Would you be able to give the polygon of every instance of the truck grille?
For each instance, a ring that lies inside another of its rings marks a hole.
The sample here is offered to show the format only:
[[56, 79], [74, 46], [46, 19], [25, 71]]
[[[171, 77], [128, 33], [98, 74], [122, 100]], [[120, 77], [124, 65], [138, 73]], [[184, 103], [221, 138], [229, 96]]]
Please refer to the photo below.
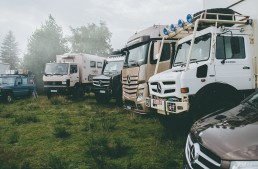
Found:
[[192, 135], [188, 135], [188, 136], [185, 148], [185, 154], [186, 160], [190, 168], [199, 169], [219, 169], [221, 165], [221, 161], [220, 157], [215, 154], [197, 142]]
[[162, 81], [158, 82], [151, 82], [150, 85], [151, 90], [154, 95], [157, 94], [165, 94], [174, 93], [175, 91], [175, 82], [173, 81], [160, 82]]
[[62, 81], [48, 81], [43, 83], [45, 84], [43, 85], [47, 85], [51, 86], [52, 85], [53, 86], [58, 85], [58, 86], [62, 85]]
[[138, 83], [138, 76], [129, 76], [131, 77], [127, 76], [129, 77], [124, 77], [122, 78], [123, 90], [124, 96], [132, 98], [136, 97], [137, 93]]
[[103, 87], [109, 87], [110, 85], [110, 80], [108, 79], [97, 79], [95, 80], [94, 78], [93, 83], [94, 86]]

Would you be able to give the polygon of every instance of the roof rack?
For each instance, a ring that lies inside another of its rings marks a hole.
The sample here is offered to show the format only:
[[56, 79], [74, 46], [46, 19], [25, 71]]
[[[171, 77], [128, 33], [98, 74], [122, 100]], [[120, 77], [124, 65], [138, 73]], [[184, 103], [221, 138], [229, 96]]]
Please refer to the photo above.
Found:
[[[238, 14], [231, 14], [215, 13], [211, 13], [206, 11], [208, 10], [205, 10], [205, 11], [196, 16], [192, 18], [192, 22], [185, 22], [181, 21], [182, 27], [176, 26], [174, 32], [168, 30], [168, 33], [167, 38], [171, 38], [174, 37], [183, 31], [192, 30], [193, 30], [193, 33], [196, 32], [198, 27], [200, 23], [215, 24], [216, 28], [217, 27], [221, 25], [233, 25], [237, 24], [238, 26], [242, 26], [247, 24], [251, 24], [252, 22], [249, 18], [251, 17], [249, 16]], [[222, 18], [226, 18], [224, 17], [230, 18], [231, 16], [231, 20], [219, 19]], [[214, 19], [210, 19], [207, 17], [211, 17], [212, 15]], [[194, 31], [193, 29], [194, 27]]]

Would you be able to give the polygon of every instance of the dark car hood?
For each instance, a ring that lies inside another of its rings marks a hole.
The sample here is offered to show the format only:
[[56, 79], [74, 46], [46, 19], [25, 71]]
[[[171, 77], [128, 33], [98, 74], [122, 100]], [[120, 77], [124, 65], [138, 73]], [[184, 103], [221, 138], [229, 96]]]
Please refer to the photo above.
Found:
[[99, 76], [95, 76], [94, 75], [93, 80], [108, 80], [112, 77], [111, 76], [101, 75], [97, 75]]
[[118, 76], [121, 74], [119, 73], [120, 74], [114, 73], [112, 74], [107, 74], [95, 76], [92, 78], [95, 80], [99, 80], [103, 79], [110, 80], [108, 79], [112, 78], [116, 76]]
[[221, 114], [216, 115], [209, 117], [203, 118], [196, 122], [193, 126], [191, 132], [201, 144], [205, 147], [209, 149], [216, 154], [223, 160], [258, 160], [258, 110], [252, 107], [245, 104], [242, 104], [238, 106]]

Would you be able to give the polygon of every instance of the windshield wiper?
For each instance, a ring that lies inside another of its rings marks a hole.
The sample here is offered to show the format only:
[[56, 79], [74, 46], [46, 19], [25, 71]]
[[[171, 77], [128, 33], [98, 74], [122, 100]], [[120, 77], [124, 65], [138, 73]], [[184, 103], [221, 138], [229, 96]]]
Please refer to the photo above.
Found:
[[129, 60], [129, 62], [133, 63], [130, 65], [135, 66], [139, 66], [138, 62], [134, 60]]
[[190, 59], [191, 63], [192, 62], [198, 63], [197, 59]]

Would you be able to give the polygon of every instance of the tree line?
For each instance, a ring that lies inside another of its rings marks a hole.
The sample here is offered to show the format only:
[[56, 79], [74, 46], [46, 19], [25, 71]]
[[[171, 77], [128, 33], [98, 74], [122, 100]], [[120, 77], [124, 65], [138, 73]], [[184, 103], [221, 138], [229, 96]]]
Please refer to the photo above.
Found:
[[21, 68], [30, 70], [35, 76], [35, 80], [39, 88], [43, 86], [42, 77], [41, 73], [44, 68], [45, 63], [52, 61], [55, 61], [55, 56], [59, 54], [63, 54], [68, 52], [77, 53], [84, 53], [102, 56], [106, 56], [113, 51], [111, 44], [111, 38], [112, 34], [104, 22], [100, 21], [99, 25], [92, 23], [87, 24], [77, 28], [70, 27], [72, 35], [68, 37], [63, 36], [62, 27], [57, 24], [54, 18], [50, 15], [43, 25], [42, 24], [40, 28], [35, 30], [29, 38], [27, 46], [27, 51], [21, 59], [18, 57], [19, 53], [18, 44], [15, 40], [15, 38], [12, 31], [9, 31], [5, 37], [1, 45], [0, 52], [0, 56], [3, 62], [10, 64], [11, 69]]

